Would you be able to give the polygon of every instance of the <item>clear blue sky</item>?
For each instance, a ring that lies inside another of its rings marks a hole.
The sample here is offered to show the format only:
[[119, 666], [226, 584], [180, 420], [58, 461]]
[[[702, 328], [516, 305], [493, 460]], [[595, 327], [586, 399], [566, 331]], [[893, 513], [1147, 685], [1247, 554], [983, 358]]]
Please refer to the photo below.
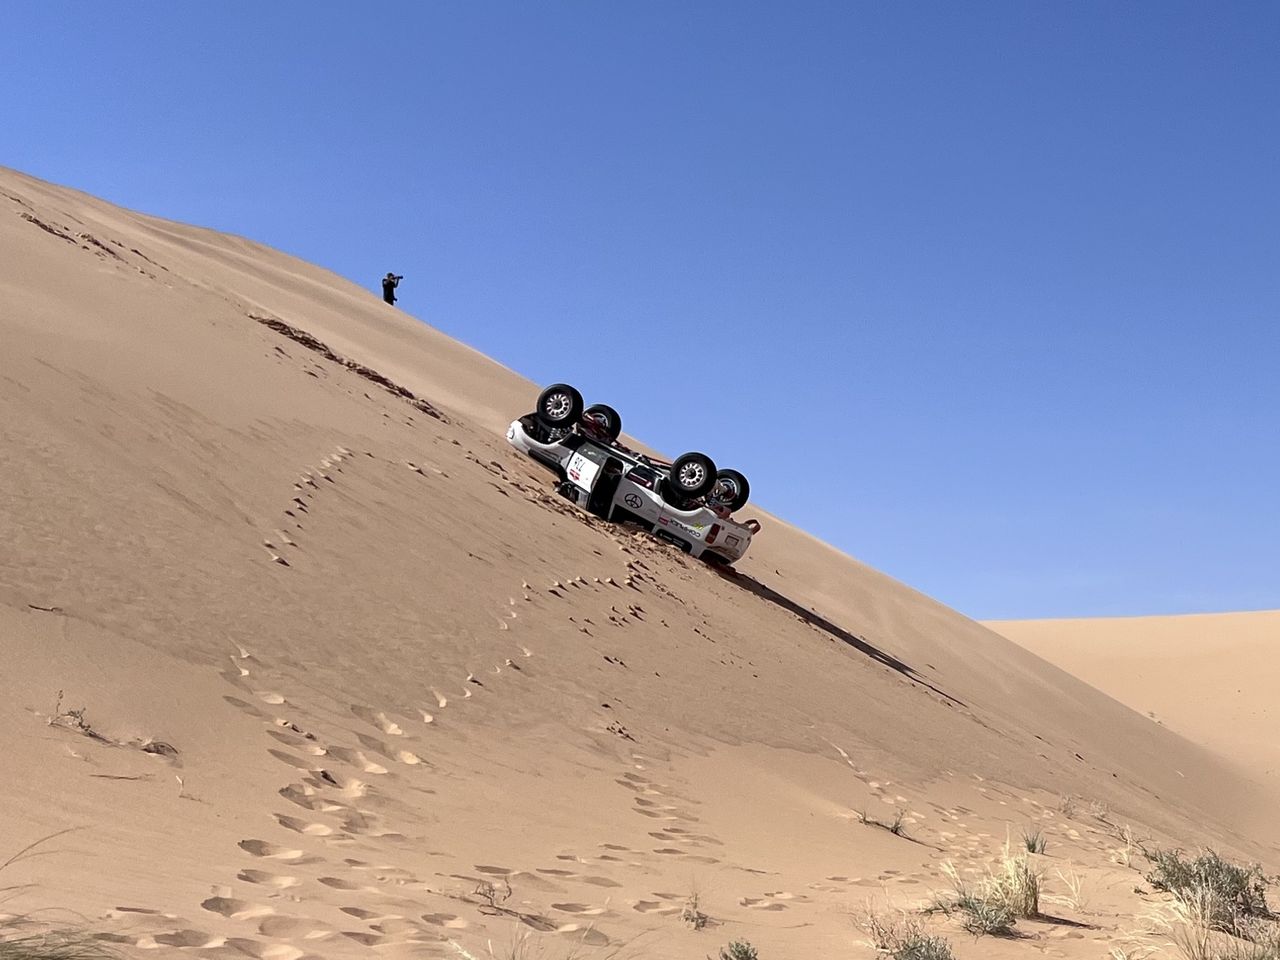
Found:
[[1280, 607], [1280, 11], [1275, 2], [749, 2], [121, 3], [9, 0], [0, 33], [0, 162], [141, 210], [251, 236], [373, 287], [388, 268], [405, 274], [401, 307], [538, 381], [567, 380], [620, 409], [630, 431], [672, 454], [695, 447], [750, 476], [759, 503], [875, 566], [976, 617], [1068, 616]]

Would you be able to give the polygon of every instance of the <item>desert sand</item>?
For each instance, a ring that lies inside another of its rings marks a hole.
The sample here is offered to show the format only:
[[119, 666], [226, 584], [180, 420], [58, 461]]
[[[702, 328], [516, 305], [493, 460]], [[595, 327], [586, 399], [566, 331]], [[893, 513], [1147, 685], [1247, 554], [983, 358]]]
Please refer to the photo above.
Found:
[[1273, 696], [1280, 687], [1280, 610], [1223, 614], [994, 622], [988, 626], [1159, 723], [1235, 762], [1239, 767], [1273, 783], [1280, 774], [1280, 709]]
[[[736, 574], [721, 574], [635, 532], [590, 520], [553, 495], [548, 475], [507, 447], [505, 424], [530, 408], [539, 387], [338, 276], [242, 238], [156, 219], [0, 167], [0, 757], [0, 862], [42, 840], [0, 873], [0, 912], [31, 912], [111, 938], [125, 955], [225, 958], [533, 956], [705, 958], [733, 939], [750, 940], [764, 960], [874, 956], [853, 918], [867, 906], [913, 908], [948, 886], [943, 869], [983, 871], [1030, 829], [1045, 834], [1043, 918], [1018, 921], [1019, 938], [971, 938], [952, 917], [926, 919], [962, 958], [1099, 957], [1142, 938], [1168, 897], [1143, 884], [1142, 861], [1123, 836], [1280, 865], [1276, 780], [1258, 754], [1228, 748], [1196, 724], [1213, 713], [1169, 685], [1138, 703], [1094, 647], [1056, 665], [1025, 648], [758, 510], [764, 528]], [[861, 820], [900, 817], [904, 836]], [[703, 926], [681, 919], [695, 893]]]

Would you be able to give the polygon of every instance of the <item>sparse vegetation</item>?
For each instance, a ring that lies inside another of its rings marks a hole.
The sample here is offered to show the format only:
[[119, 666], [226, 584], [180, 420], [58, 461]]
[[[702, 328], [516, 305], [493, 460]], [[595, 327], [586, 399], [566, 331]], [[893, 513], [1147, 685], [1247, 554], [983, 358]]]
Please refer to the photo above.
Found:
[[741, 941], [735, 940], [720, 949], [718, 960], [758, 960], [758, 951], [747, 941]]
[[1087, 898], [1084, 888], [1084, 879], [1070, 867], [1065, 872], [1061, 870], [1055, 870], [1055, 875], [1065, 888], [1067, 893], [1044, 898], [1065, 906], [1069, 909], [1078, 912], [1083, 910], [1086, 905]]
[[681, 910], [680, 919], [694, 930], [702, 930], [709, 921], [709, 917], [700, 908], [700, 893], [695, 889], [690, 892]]
[[858, 812], [859, 822], [863, 824], [878, 827], [887, 831], [896, 836], [906, 837], [906, 831], [905, 822], [906, 810], [900, 807], [895, 809], [893, 821], [886, 822], [872, 817], [863, 809]]
[[892, 915], [878, 914], [870, 909], [857, 921], [869, 938], [873, 948], [895, 960], [954, 960], [949, 943], [945, 939], [925, 934], [918, 920], [904, 914]]
[[1152, 865], [1146, 879], [1156, 889], [1170, 893], [1174, 898], [1167, 915], [1159, 917], [1156, 924], [1166, 932], [1171, 944], [1188, 960], [1280, 960], [1280, 927], [1265, 898], [1270, 881], [1257, 865], [1242, 866], [1229, 862], [1211, 849], [1192, 859], [1177, 851], [1144, 848], [1142, 852]]
[[1047, 845], [1047, 840], [1042, 831], [1037, 829], [1033, 830], [1029, 828], [1023, 832], [1023, 842], [1026, 850], [1030, 853], [1043, 855], [1046, 851]]
[[[0, 915], [0, 960], [114, 960], [118, 955], [105, 940], [84, 931], [54, 926], [28, 915]], [[0, 863], [0, 872], [30, 857], [40, 855], [32, 852], [48, 841], [79, 828], [69, 828], [46, 836], [29, 844]], [[0, 892], [20, 889], [22, 885], [0, 887]], [[58, 710], [62, 702], [59, 696]]]
[[1014, 858], [1006, 845], [998, 870], [989, 872], [977, 883], [972, 885], [961, 877], [953, 864], [948, 863], [942, 868], [952, 884], [952, 893], [936, 898], [929, 910], [959, 915], [964, 929], [975, 935], [1010, 936], [1017, 918], [1038, 917], [1041, 879], [1039, 873], [1032, 868], [1025, 854]]
[[64, 709], [63, 705], [64, 697], [64, 691], [60, 688], [57, 693], [54, 709], [48, 720], [49, 726], [62, 726], [76, 731], [90, 738], [104, 740], [92, 727], [85, 715], [87, 708], [83, 706], [73, 709]]
[[25, 917], [0, 918], [0, 960], [114, 960], [119, 956], [107, 943], [89, 934], [73, 930], [52, 928]]
[[953, 864], [947, 863], [942, 869], [952, 883], [952, 893], [937, 896], [925, 912], [941, 912], [949, 916], [959, 914], [963, 929], [974, 935], [1010, 936], [1017, 919], [1010, 908], [998, 899], [991, 896], [984, 883], [973, 887], [960, 876]]
[[1253, 919], [1271, 919], [1272, 915], [1266, 900], [1267, 879], [1257, 864], [1244, 867], [1232, 863], [1210, 850], [1193, 859], [1175, 850], [1150, 849], [1143, 852], [1152, 865], [1146, 879], [1156, 889], [1173, 894], [1189, 923], [1210, 930], [1236, 935]]
[[1115, 828], [1112, 835], [1123, 845], [1111, 851], [1110, 857], [1111, 861], [1125, 867], [1132, 866], [1132, 855], [1135, 849], [1142, 849], [1142, 843], [1136, 836], [1131, 826], [1125, 825]]

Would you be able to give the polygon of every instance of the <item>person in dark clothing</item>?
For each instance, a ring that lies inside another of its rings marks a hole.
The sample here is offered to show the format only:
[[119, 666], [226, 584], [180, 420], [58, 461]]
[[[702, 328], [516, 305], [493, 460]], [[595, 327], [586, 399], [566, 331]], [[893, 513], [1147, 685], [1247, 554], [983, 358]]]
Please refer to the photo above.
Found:
[[400, 281], [404, 277], [388, 272], [382, 281], [383, 293], [384, 301], [393, 305], [396, 301], [395, 291]]

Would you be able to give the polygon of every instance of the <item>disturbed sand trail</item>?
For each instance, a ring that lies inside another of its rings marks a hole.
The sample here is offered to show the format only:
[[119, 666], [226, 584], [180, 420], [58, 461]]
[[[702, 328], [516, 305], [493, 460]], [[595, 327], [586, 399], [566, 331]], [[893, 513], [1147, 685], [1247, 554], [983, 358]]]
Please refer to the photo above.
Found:
[[[239, 238], [145, 217], [11, 171], [0, 171], [0, 477], [0, 748], [12, 774], [0, 785], [5, 851], [70, 828], [6, 871], [22, 909], [53, 908], [134, 948], [198, 957], [482, 956], [534, 931], [544, 952], [700, 959], [734, 937], [752, 940], [764, 956], [871, 956], [849, 916], [870, 900], [908, 906], [945, 887], [943, 864], [978, 870], [1027, 828], [1047, 834], [1046, 889], [1062, 899], [1045, 919], [1020, 922], [1023, 939], [974, 941], [945, 919], [931, 921], [962, 957], [1103, 956], [1161, 903], [1126, 860], [1121, 827], [1185, 847], [1206, 843], [1276, 864], [1275, 784], [1257, 769], [1194, 743], [954, 612], [770, 517], [737, 576], [720, 574], [637, 534], [584, 517], [552, 494], [545, 474], [507, 448], [501, 431], [536, 395], [536, 386], [327, 272]], [[698, 931], [680, 918], [694, 892], [709, 922]], [[906, 837], [864, 822], [900, 815]], [[1089, 897], [1072, 896], [1067, 876], [1083, 879]]]

